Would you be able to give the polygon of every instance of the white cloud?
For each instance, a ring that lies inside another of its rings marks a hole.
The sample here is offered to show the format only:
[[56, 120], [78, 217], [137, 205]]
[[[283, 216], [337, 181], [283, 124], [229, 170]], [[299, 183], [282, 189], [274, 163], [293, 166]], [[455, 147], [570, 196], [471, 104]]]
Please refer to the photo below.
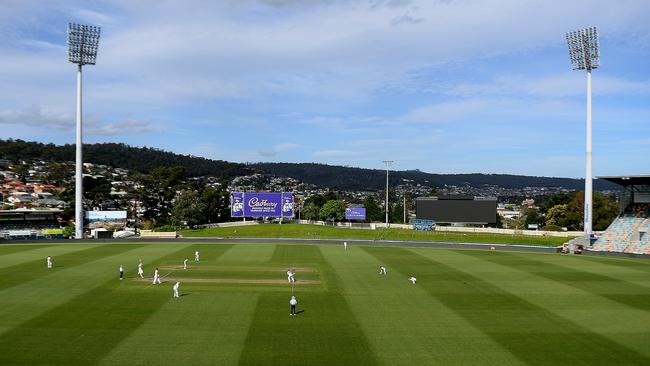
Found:
[[280, 144], [274, 145], [272, 148], [268, 149], [261, 149], [257, 150], [257, 151], [260, 156], [267, 157], [271, 157], [275, 156], [279, 153], [299, 148], [303, 145], [301, 145], [293, 143], [282, 143]]
[[113, 136], [118, 135], [125, 136], [133, 134], [138, 134], [150, 132], [154, 130], [153, 124], [148, 120], [134, 120], [132, 119], [114, 123], [100, 124], [94, 124], [89, 127], [86, 130], [89, 135], [94, 135]]

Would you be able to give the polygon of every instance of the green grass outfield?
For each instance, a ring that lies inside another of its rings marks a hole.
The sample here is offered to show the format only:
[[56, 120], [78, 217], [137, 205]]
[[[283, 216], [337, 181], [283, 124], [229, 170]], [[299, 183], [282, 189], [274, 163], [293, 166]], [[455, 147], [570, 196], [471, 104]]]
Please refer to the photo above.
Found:
[[181, 231], [184, 237], [219, 237], [234, 238], [239, 237], [288, 238], [352, 239], [381, 240], [443, 241], [448, 242], [494, 243], [503, 244], [518, 244], [548, 246], [558, 246], [572, 239], [563, 237], [513, 235], [432, 231], [424, 231], [400, 229], [379, 229], [375, 230], [339, 228], [329, 226], [313, 225], [285, 224], [281, 225], [275, 224], [263, 224], [259, 225]]
[[[650, 262], [643, 260], [600, 257], [563, 256], [559, 254], [419, 247], [380, 247], [351, 245], [346, 252], [341, 245], [172, 243], [15, 245], [0, 245], [0, 365], [387, 365], [650, 365]], [[292, 291], [284, 273], [288, 267], [296, 268], [298, 282], [294, 287], [300, 314], [290, 318], [288, 302]], [[165, 277], [161, 286], [135, 277], [138, 258], [144, 261], [145, 274], [150, 276], [155, 265]], [[172, 281], [181, 280], [181, 298], [172, 298]], [[126, 279], [118, 281], [118, 265], [126, 265]], [[53, 255], [55, 268], [48, 270], [45, 265], [46, 255]], [[381, 276], [376, 272], [380, 264], [387, 266], [388, 276]], [[201, 263], [192, 261], [195, 248], [201, 251]], [[182, 259], [190, 258], [190, 269], [182, 270]], [[411, 274], [419, 279], [415, 286], [406, 281]]]

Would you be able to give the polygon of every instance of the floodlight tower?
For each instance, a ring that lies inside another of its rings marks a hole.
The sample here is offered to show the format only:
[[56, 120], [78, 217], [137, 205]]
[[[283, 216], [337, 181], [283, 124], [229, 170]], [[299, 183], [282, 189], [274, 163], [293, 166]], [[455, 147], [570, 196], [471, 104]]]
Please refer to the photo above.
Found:
[[77, 99], [76, 122], [76, 151], [75, 174], [75, 239], [83, 239], [83, 170], [82, 147], [82, 65], [95, 65], [100, 34], [100, 27], [70, 23], [68, 25], [68, 56], [69, 62], [77, 64]]
[[389, 211], [388, 207], [388, 192], [389, 194], [388, 187], [388, 180], [389, 166], [394, 162], [390, 160], [384, 160], [383, 163], [385, 164], [386, 168], [386, 194], [385, 207], [386, 215], [385, 213], [386, 223], [386, 228], [388, 228]]
[[598, 32], [596, 27], [592, 27], [566, 33], [566, 36], [569, 52], [570, 61], [574, 70], [587, 70], [587, 109], [586, 132], [586, 162], [585, 185], [584, 212], [584, 232], [587, 238], [590, 239], [592, 232], [592, 129], [592, 70], [599, 66], [599, 51]]

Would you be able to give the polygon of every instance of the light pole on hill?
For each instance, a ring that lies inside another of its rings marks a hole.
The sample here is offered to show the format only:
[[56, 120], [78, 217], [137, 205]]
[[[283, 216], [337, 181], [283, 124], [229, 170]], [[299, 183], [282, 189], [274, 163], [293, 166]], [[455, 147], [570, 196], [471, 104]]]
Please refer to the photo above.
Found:
[[385, 209], [386, 213], [385, 214], [386, 224], [386, 228], [388, 228], [389, 215], [388, 202], [388, 192], [389, 194], [388, 187], [388, 182], [389, 166], [394, 162], [389, 160], [384, 160], [383, 163], [385, 164], [386, 168], [386, 192]]
[[591, 238], [592, 230], [592, 123], [592, 70], [599, 66], [599, 51], [598, 32], [596, 27], [592, 27], [566, 33], [566, 36], [569, 52], [570, 61], [574, 70], [586, 70], [587, 74], [587, 109], [586, 132], [586, 162], [585, 185], [584, 210], [584, 233], [588, 240]]
[[68, 25], [68, 54], [69, 62], [77, 64], [77, 99], [76, 122], [76, 151], [75, 174], [75, 239], [83, 239], [83, 170], [82, 147], [82, 65], [94, 65], [96, 60], [98, 44], [101, 32], [100, 27], [70, 23]]

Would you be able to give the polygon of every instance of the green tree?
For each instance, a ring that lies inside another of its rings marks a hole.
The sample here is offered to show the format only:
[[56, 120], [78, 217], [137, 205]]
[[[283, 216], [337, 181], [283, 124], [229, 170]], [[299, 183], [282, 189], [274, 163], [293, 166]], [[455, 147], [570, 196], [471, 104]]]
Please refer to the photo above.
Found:
[[617, 216], [620, 210], [618, 201], [615, 196], [612, 195], [608, 196], [598, 192], [596, 192], [593, 197], [593, 210], [592, 215], [593, 219], [592, 223], [593, 229], [598, 231], [605, 230]]
[[206, 187], [201, 193], [201, 197], [204, 207], [203, 216], [206, 222], [204, 223], [211, 223], [227, 221], [230, 219], [230, 202], [228, 192], [223, 189], [217, 189], [210, 187]]
[[371, 195], [364, 200], [364, 206], [366, 210], [366, 222], [372, 222], [383, 221], [383, 213], [380, 207], [374, 197]]
[[391, 223], [404, 223], [404, 207], [402, 202], [397, 203], [399, 204], [394, 205], [390, 213], [390, 217], [389, 218]]
[[171, 210], [171, 223], [178, 227], [182, 227], [186, 226], [192, 228], [196, 227], [196, 226], [205, 222], [205, 218], [204, 214], [205, 210], [205, 204], [196, 190], [185, 190], [178, 195]]
[[320, 210], [318, 206], [317, 207], [315, 203], [311, 202], [304, 204], [301, 215], [302, 219], [309, 220], [319, 220], [320, 216]]
[[18, 165], [13, 165], [11, 168], [13, 172], [17, 177], [20, 180], [24, 183], [29, 173], [29, 169], [27, 165], [17, 164]]
[[319, 194], [315, 194], [307, 198], [304, 202], [305, 206], [311, 203], [315, 206], [320, 209], [327, 201], [324, 196]]
[[185, 177], [185, 169], [179, 166], [174, 168], [161, 167], [154, 169], [147, 174], [136, 173], [132, 180], [136, 181], [137, 187], [135, 194], [141, 203], [144, 210], [143, 218], [147, 220], [152, 220], [158, 225], [166, 223], [169, 219], [169, 212], [172, 206], [172, 202], [176, 195], [176, 192], [182, 188], [182, 184]]
[[551, 226], [566, 227], [567, 219], [568, 204], [559, 204], [552, 207], [547, 211], [545, 223], [547, 226]]
[[331, 200], [326, 202], [320, 210], [320, 219], [324, 221], [341, 221], [345, 217], [345, 213], [346, 205], [342, 201], [336, 200]]

